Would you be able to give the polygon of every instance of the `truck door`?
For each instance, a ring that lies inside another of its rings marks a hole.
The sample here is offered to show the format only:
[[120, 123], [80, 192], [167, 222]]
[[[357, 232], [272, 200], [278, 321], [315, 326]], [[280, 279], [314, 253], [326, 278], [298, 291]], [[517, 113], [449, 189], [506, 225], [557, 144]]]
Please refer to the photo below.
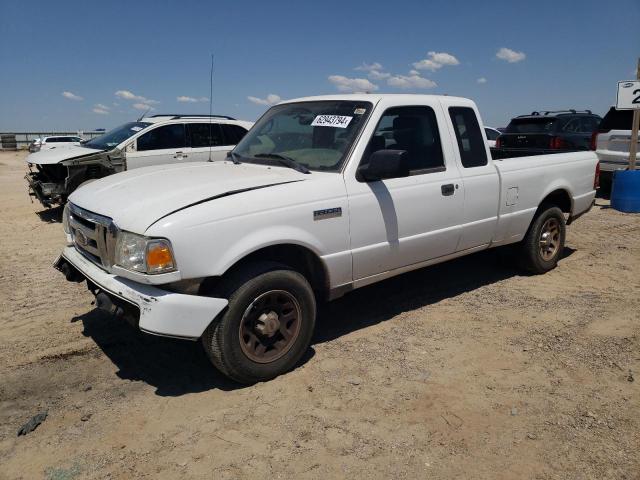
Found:
[[[354, 156], [360, 156], [360, 162], [351, 162], [345, 174], [349, 203], [351, 244], [353, 264], [353, 279], [357, 280], [408, 266], [453, 253], [459, 240], [464, 191], [457, 165], [453, 159], [443, 114], [438, 102], [416, 106], [392, 106], [389, 100], [381, 100], [376, 110], [381, 113], [372, 117], [362, 137], [369, 138], [368, 145], [355, 149]], [[366, 164], [368, 156], [380, 149], [405, 150], [409, 158], [410, 176], [367, 182], [357, 178], [355, 170], [359, 163]]]
[[464, 186], [464, 203], [461, 222], [462, 228], [460, 241], [456, 249], [460, 251], [488, 245], [491, 241], [495, 233], [497, 224], [497, 216], [500, 198], [500, 181], [497, 171], [490, 158], [490, 153], [481, 130], [477, 112], [470, 106], [462, 106], [454, 100], [443, 99], [443, 105], [450, 120], [450, 128], [452, 128], [452, 138], [455, 138], [454, 146]]
[[127, 151], [126, 156], [127, 169], [137, 168], [147, 166], [185, 162], [190, 161], [189, 154], [191, 149], [186, 147], [185, 128], [183, 123], [172, 124], [160, 126], [149, 131], [137, 138], [134, 151]]

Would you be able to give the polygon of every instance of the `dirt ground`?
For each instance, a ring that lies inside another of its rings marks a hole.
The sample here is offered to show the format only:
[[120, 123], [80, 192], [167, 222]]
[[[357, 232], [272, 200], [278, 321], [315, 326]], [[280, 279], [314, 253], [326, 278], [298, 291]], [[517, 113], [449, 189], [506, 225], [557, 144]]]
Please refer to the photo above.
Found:
[[[64, 243], [59, 209], [49, 213], [29, 201], [23, 180], [25, 153], [3, 152], [0, 161], [0, 479], [143, 478], [299, 478], [620, 479], [640, 479], [640, 215], [618, 214], [601, 198], [591, 212], [568, 228], [567, 248], [558, 268], [544, 276], [526, 276], [498, 262], [491, 251], [408, 274], [355, 292], [321, 309], [316, 338], [301, 367], [272, 381], [242, 388], [222, 378], [209, 364], [199, 343], [150, 337], [92, 308], [92, 297], [83, 285], [67, 283], [51, 266]], [[41, 411], [49, 411], [46, 419], [32, 434], [16, 437], [19, 427]]]

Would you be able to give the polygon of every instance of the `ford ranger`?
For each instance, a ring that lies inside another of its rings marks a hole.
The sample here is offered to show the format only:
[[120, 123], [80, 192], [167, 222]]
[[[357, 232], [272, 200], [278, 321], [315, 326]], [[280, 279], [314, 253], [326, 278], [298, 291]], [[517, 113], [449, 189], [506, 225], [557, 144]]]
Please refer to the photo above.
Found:
[[140, 330], [153, 334], [201, 341], [214, 366], [237, 382], [249, 383], [270, 379], [293, 368], [309, 347], [316, 322], [316, 304], [398, 274], [489, 248], [513, 244], [520, 264], [531, 273], [544, 273], [556, 267], [565, 243], [565, 226], [590, 209], [595, 195], [598, 159], [590, 151], [492, 161], [476, 106], [471, 100], [447, 96], [357, 94], [311, 97], [283, 102], [269, 109], [224, 160], [210, 163], [188, 163], [142, 168], [103, 178], [74, 191], [64, 211], [64, 224], [68, 245], [55, 265], [70, 281], [86, 282], [100, 308], [129, 319]]

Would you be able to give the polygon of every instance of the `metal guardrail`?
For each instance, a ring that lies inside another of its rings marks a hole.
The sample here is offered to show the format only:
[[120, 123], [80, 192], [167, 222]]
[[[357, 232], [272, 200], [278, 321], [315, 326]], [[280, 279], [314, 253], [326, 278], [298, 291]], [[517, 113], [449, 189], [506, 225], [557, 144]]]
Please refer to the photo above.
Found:
[[105, 131], [34, 131], [30, 132], [0, 132], [0, 136], [15, 136], [15, 142], [18, 148], [26, 148], [34, 139], [45, 136], [79, 136], [86, 140], [94, 138], [103, 135]]

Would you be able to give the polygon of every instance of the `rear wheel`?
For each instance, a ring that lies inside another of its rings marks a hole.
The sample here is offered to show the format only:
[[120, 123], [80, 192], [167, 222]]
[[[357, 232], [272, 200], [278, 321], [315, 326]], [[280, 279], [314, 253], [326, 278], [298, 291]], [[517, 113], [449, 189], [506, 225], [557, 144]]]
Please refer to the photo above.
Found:
[[557, 207], [553, 205], [543, 205], [533, 221], [525, 238], [520, 245], [519, 259], [522, 267], [532, 273], [539, 274], [544, 273], [555, 268], [564, 248], [566, 229], [563, 212]]
[[303, 275], [282, 265], [273, 263], [264, 263], [245, 268], [231, 276], [215, 293], [229, 299], [229, 305], [223, 315], [208, 327], [202, 339], [204, 347], [212, 363], [223, 373], [237, 382], [249, 384], [273, 378], [293, 368], [299, 361], [309, 346], [315, 326], [316, 308], [314, 293], [309, 283]]

